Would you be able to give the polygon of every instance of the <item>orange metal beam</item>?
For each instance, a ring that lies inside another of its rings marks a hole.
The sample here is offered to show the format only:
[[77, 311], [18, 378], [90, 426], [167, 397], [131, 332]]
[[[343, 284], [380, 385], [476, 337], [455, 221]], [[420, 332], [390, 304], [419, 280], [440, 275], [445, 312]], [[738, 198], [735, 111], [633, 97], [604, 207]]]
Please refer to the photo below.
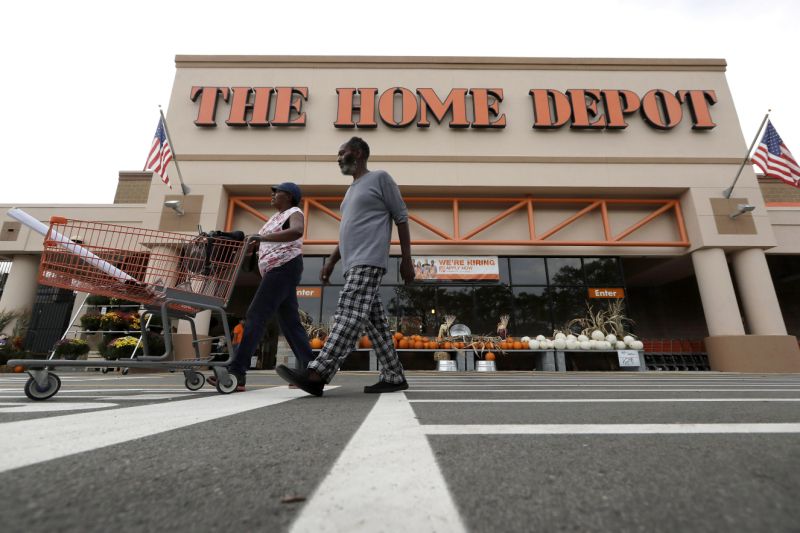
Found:
[[556, 226], [544, 234], [539, 237], [538, 240], [542, 240], [546, 239], [559, 231], [576, 220], [580, 218], [600, 205], [600, 201], [594, 201], [594, 202], [566, 220]]
[[663, 206], [654, 212], [642, 219], [625, 230], [612, 239], [615, 241], [619, 241], [659, 216], [665, 212], [674, 208], [674, 206], [669, 203]]
[[[405, 197], [406, 204], [449, 204], [453, 213], [453, 236], [417, 215], [409, 214], [410, 219], [439, 236], [442, 239], [412, 239], [414, 245], [437, 245], [564, 246], [689, 247], [689, 243], [679, 201], [674, 199], [614, 199], [578, 198], [539, 198], [501, 197], [489, 198], [467, 197]], [[599, 207], [600, 209], [605, 239], [584, 241], [549, 240], [554, 234]], [[528, 240], [505, 240], [477, 239], [473, 237], [522, 208], [527, 208]], [[680, 240], [670, 241], [621, 241], [633, 232], [670, 210], [674, 210], [674, 216]], [[535, 204], [588, 204], [578, 212], [538, 237], [535, 233]], [[657, 210], [614, 237], [611, 232], [609, 205], [651, 205], [658, 206]], [[479, 204], [491, 204], [513, 203], [512, 206], [464, 235], [460, 233], [460, 215], [463, 204]], [[305, 245], [337, 244], [336, 239], [308, 239], [308, 229], [312, 211], [316, 209], [340, 222], [342, 217], [322, 203], [325, 202], [341, 202], [342, 196], [304, 197], [303, 209], [306, 220]], [[269, 201], [269, 197], [245, 197], [233, 196], [229, 198], [225, 229], [230, 230], [233, 223], [235, 209], [241, 208], [262, 220], [267, 220], [267, 216], [250, 206], [249, 203]]]
[[526, 206], [526, 201], [522, 201], [507, 209], [500, 214], [494, 217], [485, 223], [472, 230], [461, 238], [464, 240], [470, 239], [473, 236], [489, 227], [493, 225], [497, 222], [508, 216], [512, 213]]

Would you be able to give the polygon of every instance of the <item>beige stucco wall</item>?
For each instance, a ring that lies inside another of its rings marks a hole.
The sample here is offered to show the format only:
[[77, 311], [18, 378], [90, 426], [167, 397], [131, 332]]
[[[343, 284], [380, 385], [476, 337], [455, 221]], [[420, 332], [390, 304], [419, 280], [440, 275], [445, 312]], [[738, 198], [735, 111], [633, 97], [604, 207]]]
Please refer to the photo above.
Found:
[[[266, 194], [265, 185], [290, 179], [299, 183], [307, 194], [343, 193], [350, 178], [340, 175], [334, 161], [337, 147], [354, 134], [363, 136], [372, 147], [371, 168], [384, 168], [394, 176], [406, 195], [481, 196], [507, 195], [680, 198], [692, 247], [773, 247], [776, 243], [754, 173], [746, 167], [734, 194], [757, 206], [752, 215], [758, 233], [751, 235], [719, 235], [709, 199], [718, 198], [733, 178], [746, 149], [721, 60], [565, 60], [444, 58], [433, 60], [394, 58], [307, 58], [178, 56], [176, 75], [167, 116], [175, 150], [193, 194], [204, 194], [202, 224], [223, 226], [228, 190], [236, 194]], [[719, 101], [710, 109], [717, 127], [708, 131], [693, 131], [687, 105], [683, 105], [683, 121], [671, 131], [659, 131], [647, 125], [638, 113], [628, 116], [629, 128], [620, 131], [534, 130], [532, 101], [528, 93], [531, 88], [551, 88], [563, 91], [573, 88], [630, 89], [641, 96], [650, 89], [714, 89]], [[336, 87], [377, 87], [381, 91], [396, 86], [414, 89], [431, 86], [442, 99], [453, 88], [499, 87], [505, 91], [501, 109], [508, 122], [504, 130], [454, 129], [434, 122], [430, 128], [390, 128], [379, 121], [376, 129], [334, 129], [337, 106]], [[192, 85], [226, 86], [308, 86], [309, 96], [302, 106], [307, 118], [306, 127], [234, 128], [225, 125], [230, 104], [219, 101], [216, 129], [195, 127], [199, 103], [189, 100]], [[585, 253], [642, 254], [642, 249], [538, 248], [535, 253], [581, 254]], [[154, 187], [146, 208], [145, 224], [153, 224], [161, 214], [164, 190]], [[649, 249], [654, 254], [686, 253], [686, 249]], [[462, 251], [448, 246], [447, 253], [476, 253], [475, 246]], [[531, 248], [512, 247], [509, 253], [532, 253]], [[506, 238], [525, 238], [505, 231]]]

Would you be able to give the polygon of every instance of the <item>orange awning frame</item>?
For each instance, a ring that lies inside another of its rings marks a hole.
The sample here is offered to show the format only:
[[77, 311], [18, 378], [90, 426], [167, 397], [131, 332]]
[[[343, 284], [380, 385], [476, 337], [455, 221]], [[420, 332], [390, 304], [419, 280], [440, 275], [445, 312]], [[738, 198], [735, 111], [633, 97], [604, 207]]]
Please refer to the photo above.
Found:
[[[409, 220], [440, 237], [436, 239], [412, 238], [412, 245], [574, 246], [643, 247], [690, 247], [679, 201], [674, 199], [627, 199], [496, 197], [489, 198], [471, 197], [403, 197], [409, 209]], [[340, 222], [341, 216], [325, 204], [339, 204], [343, 196], [316, 196], [304, 198], [302, 207], [306, 221], [304, 241], [305, 245], [335, 245], [338, 241], [334, 239], [310, 239], [308, 235], [315, 216], [328, 216]], [[475, 238], [483, 231], [520, 210], [526, 210], [528, 239], [504, 240]], [[604, 237], [600, 239], [576, 240], [558, 239], [558, 233], [578, 220], [600, 211]], [[470, 204], [508, 204], [508, 208], [477, 226], [462, 233], [459, 214], [462, 208]], [[639, 241], [629, 238], [637, 231], [662, 216], [670, 216], [678, 236], [677, 240], [657, 241]], [[612, 234], [609, 206], [624, 205], [636, 207], [651, 207], [653, 211], [622, 231]], [[544, 231], [537, 228], [534, 215], [538, 207], [548, 204], [577, 205], [580, 210]], [[263, 221], [269, 218], [254, 207], [250, 204], [269, 202], [270, 196], [230, 196], [225, 229], [231, 231], [236, 210], [242, 210]], [[453, 232], [447, 232], [414, 213], [414, 206], [422, 205], [440, 204], [451, 208], [453, 220]]]

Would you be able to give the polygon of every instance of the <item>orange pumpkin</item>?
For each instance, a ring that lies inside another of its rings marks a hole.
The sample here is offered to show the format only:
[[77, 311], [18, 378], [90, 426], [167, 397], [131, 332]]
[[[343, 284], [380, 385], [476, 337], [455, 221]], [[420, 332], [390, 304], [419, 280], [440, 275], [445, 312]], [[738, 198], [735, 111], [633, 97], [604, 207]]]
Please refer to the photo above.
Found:
[[362, 336], [359, 342], [359, 348], [365, 349], [369, 349], [372, 348], [372, 344], [368, 336], [364, 335], [366, 336]]
[[465, 345], [465, 343], [460, 341], [456, 343], [456, 348], [459, 349], [464, 349]]
[[323, 347], [323, 343], [321, 339], [317, 337], [316, 337], [312, 339], [311, 338], [310, 345], [312, 349], [320, 349]]
[[414, 349], [424, 349], [424, 343], [420, 340], [418, 340], [414, 342]]
[[448, 341], [444, 342], [443, 347], [445, 350], [449, 350], [453, 347], [451, 342], [446, 342]]
[[521, 350], [523, 347], [522, 343], [520, 341], [517, 341], [513, 342], [513, 349], [517, 350]]
[[398, 347], [401, 349], [408, 349], [409, 347], [409, 342], [407, 339], [403, 338], [398, 341]]
[[485, 360], [490, 361], [495, 361], [496, 358], [494, 353], [490, 352], [487, 352], [485, 355]]
[[401, 340], [404, 336], [402, 332], [401, 334], [399, 331], [394, 333], [394, 339], [398, 340], [397, 341]]

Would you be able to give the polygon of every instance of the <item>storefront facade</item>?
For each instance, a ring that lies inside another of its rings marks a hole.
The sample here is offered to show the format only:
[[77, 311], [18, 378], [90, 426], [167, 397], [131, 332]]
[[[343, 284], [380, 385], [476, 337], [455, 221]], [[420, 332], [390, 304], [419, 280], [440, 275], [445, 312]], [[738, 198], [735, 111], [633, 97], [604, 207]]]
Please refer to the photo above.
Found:
[[[621, 295], [640, 335], [704, 339], [713, 369], [748, 371], [800, 371], [800, 356], [793, 326], [787, 330], [766, 253], [781, 257], [789, 271], [800, 249], [800, 206], [790, 201], [768, 206], [756, 176], [747, 165], [729, 200], [721, 192], [731, 184], [746, 148], [721, 60], [338, 57], [179, 56], [167, 117], [172, 143], [189, 195], [168, 189], [154, 177], [144, 203], [89, 208], [65, 207], [57, 214], [182, 231], [223, 228], [255, 232], [269, 214], [269, 184], [293, 180], [303, 188], [307, 226], [301, 306], [317, 321], [326, 322], [332, 314], [338, 286], [321, 287], [315, 276], [337, 239], [338, 204], [351, 179], [340, 174], [335, 162], [339, 145], [356, 134], [371, 146], [370, 169], [386, 169], [400, 185], [411, 214], [412, 251], [415, 257], [462, 260], [487, 257], [495, 262], [488, 279], [430, 279], [408, 289], [398, 282], [396, 267], [387, 273], [383, 297], [395, 326], [431, 333], [442, 314], [453, 314], [477, 332], [490, 332], [500, 314], [510, 314], [513, 335], [552, 334], [592, 302]], [[0, 241], [0, 253], [8, 257], [36, 252], [36, 238], [21, 227], [15, 241]], [[257, 279], [244, 276], [231, 307], [241, 312]], [[180, 199], [185, 214], [179, 215], [163, 204]], [[754, 210], [731, 218], [740, 204], [754, 205]], [[33, 213], [47, 220], [46, 206], [30, 206]], [[5, 291], [0, 306], [12, 304]]]

